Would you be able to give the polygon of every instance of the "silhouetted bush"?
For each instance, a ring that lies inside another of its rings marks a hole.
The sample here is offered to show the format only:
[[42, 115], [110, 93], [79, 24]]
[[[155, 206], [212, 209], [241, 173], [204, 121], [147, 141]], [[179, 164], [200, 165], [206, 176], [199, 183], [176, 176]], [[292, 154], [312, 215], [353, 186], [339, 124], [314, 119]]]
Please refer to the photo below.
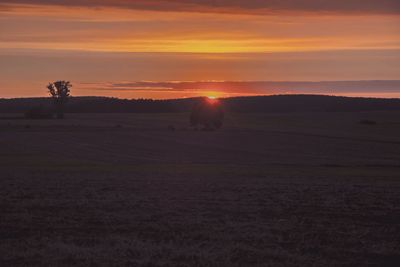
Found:
[[201, 99], [194, 107], [191, 113], [190, 118], [190, 123], [192, 127], [203, 126], [205, 130], [212, 130], [221, 128], [223, 123], [224, 113], [221, 103], [217, 100], [211, 99]]
[[26, 119], [52, 119], [53, 117], [53, 113], [42, 106], [37, 106], [39, 107], [34, 107], [25, 112], [25, 114], [24, 114]]

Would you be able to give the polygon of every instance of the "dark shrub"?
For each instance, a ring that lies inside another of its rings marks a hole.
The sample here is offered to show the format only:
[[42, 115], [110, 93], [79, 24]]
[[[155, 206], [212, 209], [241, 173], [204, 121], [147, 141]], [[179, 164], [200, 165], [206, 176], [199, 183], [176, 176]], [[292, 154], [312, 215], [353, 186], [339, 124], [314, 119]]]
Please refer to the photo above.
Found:
[[198, 102], [194, 107], [191, 113], [190, 118], [190, 123], [192, 127], [203, 126], [205, 130], [212, 130], [221, 128], [223, 123], [224, 113], [222, 106], [218, 100], [205, 98]]

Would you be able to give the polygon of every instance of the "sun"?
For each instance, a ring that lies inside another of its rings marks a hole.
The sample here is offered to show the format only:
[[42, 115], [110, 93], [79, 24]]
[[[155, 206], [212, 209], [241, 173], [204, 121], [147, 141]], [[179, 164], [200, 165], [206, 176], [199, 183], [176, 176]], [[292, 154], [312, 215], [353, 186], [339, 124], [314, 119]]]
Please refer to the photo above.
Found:
[[214, 105], [218, 103], [219, 102], [217, 97], [212, 95], [208, 95], [210, 96], [206, 96], [206, 98], [205, 98], [207, 103], [211, 105]]

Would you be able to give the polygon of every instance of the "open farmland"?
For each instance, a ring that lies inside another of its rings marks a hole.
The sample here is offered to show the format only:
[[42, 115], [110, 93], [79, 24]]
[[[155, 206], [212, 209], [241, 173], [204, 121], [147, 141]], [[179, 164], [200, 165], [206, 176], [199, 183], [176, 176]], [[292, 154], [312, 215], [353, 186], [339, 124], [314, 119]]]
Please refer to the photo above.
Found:
[[[92, 266], [295, 266], [301, 265], [398, 266], [400, 259], [400, 111], [382, 112], [246, 114], [227, 114], [224, 127], [216, 132], [196, 131], [188, 128], [188, 114], [68, 114], [65, 120], [36, 120], [0, 119], [0, 266], [67, 266], [71, 265]], [[359, 123], [363, 120], [373, 121], [377, 124]], [[168, 125], [174, 125], [175, 131], [168, 131]]]

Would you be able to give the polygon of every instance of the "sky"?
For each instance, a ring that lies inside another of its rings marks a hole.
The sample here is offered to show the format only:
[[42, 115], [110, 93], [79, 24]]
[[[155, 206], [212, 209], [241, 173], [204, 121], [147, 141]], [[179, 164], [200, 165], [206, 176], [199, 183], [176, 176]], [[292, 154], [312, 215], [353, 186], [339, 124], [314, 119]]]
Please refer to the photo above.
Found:
[[[69, 80], [73, 83], [72, 94], [76, 96], [87, 95], [99, 95], [126, 98], [174, 98], [210, 95], [221, 97], [289, 93], [315, 93], [339, 95], [387, 97], [400, 97], [400, 0], [353, 0], [341, 1], [319, 0], [167, 0], [20, 0], [8, 1], [0, 0], [0, 98], [46, 96], [46, 86], [50, 81]], [[317, 83], [320, 81], [348, 81], [333, 83]], [[371, 83], [349, 81], [372, 81]]]

